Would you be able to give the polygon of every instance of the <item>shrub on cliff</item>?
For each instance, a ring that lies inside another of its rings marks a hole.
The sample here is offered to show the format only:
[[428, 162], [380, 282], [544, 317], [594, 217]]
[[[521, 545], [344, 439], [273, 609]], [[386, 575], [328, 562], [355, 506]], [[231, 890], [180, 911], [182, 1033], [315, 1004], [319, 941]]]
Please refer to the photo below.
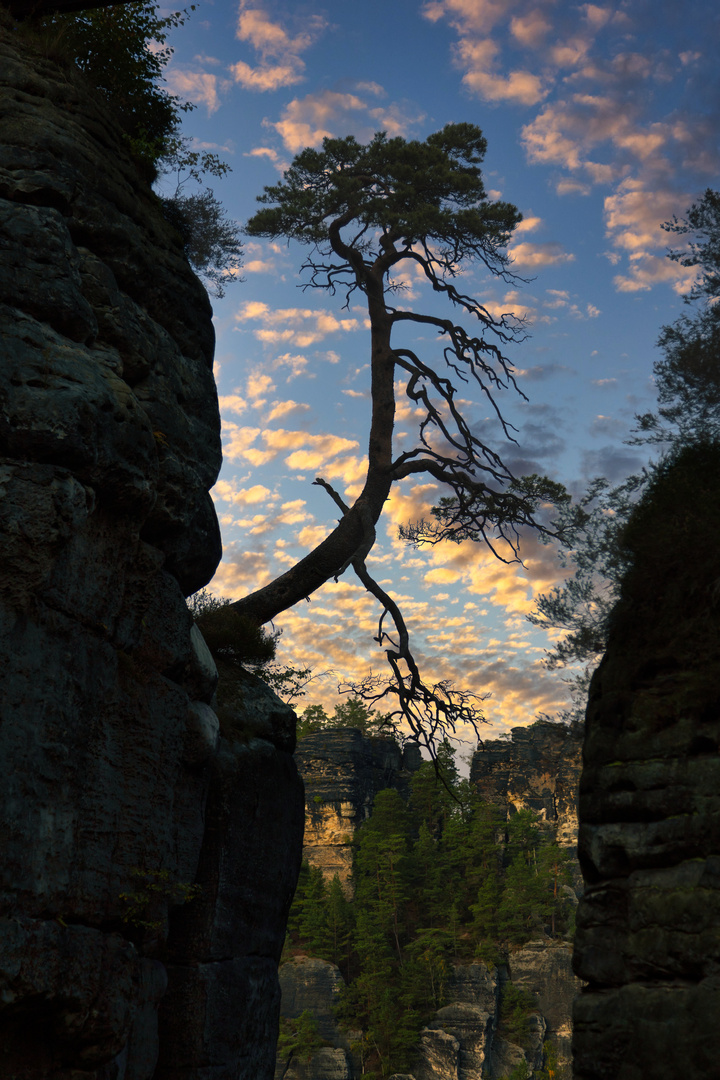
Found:
[[48, 15], [19, 24], [17, 30], [44, 55], [78, 70], [109, 104], [124, 133], [133, 155], [150, 181], [156, 180], [160, 172], [177, 174], [175, 194], [161, 199], [164, 214], [180, 233], [189, 263], [216, 298], [223, 297], [226, 283], [238, 279], [243, 255], [237, 223], [229, 218], [210, 188], [189, 196], [181, 190], [188, 179], [200, 183], [205, 176], [223, 177], [231, 168], [212, 153], [194, 151], [188, 139], [181, 136], [181, 115], [195, 107], [165, 90], [163, 73], [174, 51], [167, 43], [168, 32], [183, 25], [194, 7], [160, 16], [158, 3], [142, 1], [66, 14]]
[[188, 8], [160, 17], [156, 3], [139, 0], [137, 2], [87, 10], [75, 13], [46, 15], [22, 24], [21, 31], [46, 55], [58, 61], [70, 63], [82, 72], [96, 90], [109, 102], [135, 153], [155, 175], [155, 164], [172, 149], [173, 141], [178, 137], [182, 112], [192, 109], [192, 105], [171, 94], [162, 85], [164, 72], [174, 50], [166, 44], [169, 31], [184, 24], [189, 14]]

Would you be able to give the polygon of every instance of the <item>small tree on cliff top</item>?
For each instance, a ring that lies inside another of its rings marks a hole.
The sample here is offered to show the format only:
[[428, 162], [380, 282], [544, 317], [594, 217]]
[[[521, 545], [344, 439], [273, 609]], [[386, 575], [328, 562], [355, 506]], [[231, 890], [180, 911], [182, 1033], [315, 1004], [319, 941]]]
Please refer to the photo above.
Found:
[[[371, 416], [366, 480], [360, 495], [350, 507], [323, 477], [313, 481], [326, 490], [342, 513], [337, 527], [306, 557], [267, 586], [236, 602], [238, 609], [263, 624], [352, 567], [364, 586], [382, 605], [376, 641], [388, 645], [386, 655], [394, 676], [390, 686], [371, 676], [359, 690], [368, 701], [395, 696], [394, 714], [408, 723], [415, 737], [431, 746], [435, 737], [460, 721], [474, 723], [480, 718], [471, 695], [442, 685], [425, 686], [410, 649], [407, 629], [397, 604], [370, 575], [364, 562], [375, 541], [375, 527], [394, 482], [423, 473], [449, 488], [453, 508], [429, 530], [421, 525], [409, 534], [415, 542], [471, 539], [485, 542], [500, 558], [516, 559], [519, 527], [533, 524], [538, 501], [562, 497], [560, 488], [536, 477], [515, 480], [496, 451], [479, 439], [460, 411], [456, 384], [474, 381], [490, 403], [508, 436], [510, 432], [495, 401], [495, 392], [516, 384], [502, 347], [523, 337], [522, 325], [509, 314], [497, 318], [452, 282], [460, 270], [476, 261], [504, 280], [513, 280], [505, 247], [521, 216], [511, 203], [487, 201], [480, 170], [487, 143], [479, 128], [465, 123], [448, 125], [422, 142], [376, 135], [367, 146], [353, 138], [325, 139], [321, 150], [309, 148], [299, 153], [279, 184], [267, 187], [258, 200], [266, 205], [246, 223], [249, 236], [295, 239], [312, 249], [302, 268], [310, 276], [305, 286], [343, 294], [346, 306], [357, 293], [364, 299], [370, 320]], [[449, 318], [392, 306], [391, 300], [402, 286], [395, 276], [407, 267], [419, 267], [432, 288], [475, 324], [470, 331]], [[404, 381], [407, 398], [423, 411], [416, 447], [398, 453], [393, 446], [396, 378]], [[438, 331], [441, 362], [422, 360], [410, 347], [393, 342], [393, 333], [407, 326]], [[385, 629], [388, 616], [394, 626], [394, 638]]]

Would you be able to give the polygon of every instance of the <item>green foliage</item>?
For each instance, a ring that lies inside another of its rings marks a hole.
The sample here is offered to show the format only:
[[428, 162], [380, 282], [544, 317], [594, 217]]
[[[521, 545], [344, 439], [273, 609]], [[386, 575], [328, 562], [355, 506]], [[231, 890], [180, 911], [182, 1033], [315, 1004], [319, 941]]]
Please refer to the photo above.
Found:
[[306, 687], [312, 680], [310, 669], [300, 669], [285, 665], [273, 664], [280, 635], [279, 631], [268, 633], [251, 621], [229, 608], [232, 602], [229, 598], [219, 598], [214, 596], [205, 588], [187, 599], [188, 607], [204, 638], [213, 656], [231, 670], [251, 669], [285, 701], [291, 705], [306, 693]]
[[535, 1074], [535, 1080], [557, 1080], [559, 1063], [556, 1049], [550, 1041], [543, 1042], [543, 1054], [544, 1058], [543, 1067], [539, 1072]]
[[510, 982], [506, 982], [502, 989], [498, 1030], [498, 1034], [505, 1040], [520, 1046], [524, 1049], [528, 1049], [528, 1038], [530, 1033], [529, 1018], [531, 1013], [537, 1011], [537, 1001], [533, 995]]
[[134, 891], [118, 894], [125, 907], [122, 921], [130, 926], [145, 930], [157, 930], [161, 928], [164, 920], [155, 916], [158, 906], [164, 910], [167, 905], [173, 906], [188, 903], [200, 895], [203, 889], [200, 885], [180, 882], [173, 879], [168, 870], [149, 871], [133, 868], [129, 873], [137, 882]]
[[172, 150], [177, 141], [181, 113], [193, 108], [162, 88], [163, 72], [172, 55], [173, 49], [166, 44], [169, 31], [182, 25], [195, 6], [160, 17], [156, 2], [139, 1], [86, 10], [78, 13], [46, 15], [22, 25], [21, 32], [32, 37], [38, 47], [55, 59], [72, 63], [110, 104], [134, 153], [155, 174], [156, 163]]
[[210, 189], [194, 194], [163, 199], [164, 216], [177, 228], [183, 238], [185, 254], [191, 266], [204, 281], [216, 298], [223, 298], [228, 282], [240, 280], [238, 273], [242, 263], [243, 250], [240, 241], [239, 225], [228, 217], [223, 207]]
[[508, 1075], [507, 1080], [533, 1080], [533, 1074], [526, 1060], [523, 1059], [518, 1065], [516, 1065]]
[[504, 248], [521, 216], [512, 204], [487, 201], [479, 166], [485, 155], [486, 141], [478, 127], [465, 123], [448, 125], [422, 142], [387, 137], [384, 132], [377, 133], [368, 145], [362, 145], [352, 136], [339, 139], [324, 138], [322, 150], [307, 148], [297, 155], [279, 184], [267, 187], [259, 202], [271, 205], [252, 216], [245, 229], [252, 236], [285, 237], [322, 247], [329, 239], [329, 222], [343, 218], [354, 222], [363, 239], [359, 250], [371, 249], [373, 230], [379, 230], [391, 241], [402, 240], [407, 249], [414, 243], [438, 245], [456, 265], [470, 258], [479, 258], [496, 271], [509, 265]]
[[658, 412], [638, 417], [642, 440], [677, 443], [717, 440], [720, 433], [720, 310], [717, 301], [720, 296], [720, 192], [708, 188], [701, 199], [690, 207], [684, 220], [673, 219], [662, 226], [670, 233], [689, 238], [686, 248], [670, 252], [670, 258], [684, 266], [698, 268], [698, 278], [685, 300], [692, 313], [682, 315], [673, 325], [663, 327], [658, 344], [664, 356], [653, 365], [659, 404]]
[[183, 237], [185, 254], [190, 264], [216, 298], [223, 298], [228, 283], [243, 280], [239, 275], [243, 254], [238, 223], [228, 217], [222, 205], [209, 188], [189, 195], [184, 189], [188, 182], [202, 183], [206, 175], [222, 178], [231, 168], [214, 154], [193, 150], [187, 139], [179, 137], [172, 140], [170, 150], [163, 155], [163, 175], [175, 174], [176, 186], [174, 195], [161, 197], [164, 215]]
[[297, 737], [300, 738], [323, 731], [347, 729], [358, 729], [365, 735], [371, 737], [394, 737], [396, 733], [396, 726], [389, 714], [378, 714], [359, 698], [354, 697], [338, 703], [332, 716], [328, 716], [322, 705], [307, 706], [297, 724]]
[[182, 189], [189, 180], [200, 183], [205, 176], [223, 177], [231, 168], [214, 154], [192, 150], [189, 140], [180, 134], [181, 115], [195, 106], [172, 95], [162, 86], [163, 72], [174, 51], [167, 44], [168, 32], [182, 25], [196, 6], [160, 17], [158, 3], [139, 0], [135, 3], [120, 4], [73, 13], [48, 15], [21, 23], [18, 31], [44, 54], [78, 71], [110, 105], [135, 156], [151, 181], [159, 174], [176, 173], [177, 187], [173, 196], [161, 198], [164, 215], [182, 235], [187, 260], [217, 298], [223, 297], [226, 284], [239, 278], [243, 255], [238, 224], [229, 218], [210, 188], [188, 196]]
[[[348, 985], [341, 998], [339, 1018], [347, 1028], [363, 1031], [364, 1076], [386, 1077], [395, 1072], [411, 1072], [420, 1029], [445, 1002], [445, 985], [451, 961], [483, 959], [491, 967], [506, 961], [510, 951], [537, 934], [565, 935], [572, 920], [572, 906], [561, 886], [569, 878], [568, 855], [546, 836], [535, 814], [521, 810], [508, 822], [500, 818], [497, 808], [482, 802], [458, 774], [452, 746], [445, 744], [438, 756], [447, 786], [443, 786], [430, 762], [423, 766], [408, 805], [393, 788], [378, 793], [371, 816], [357, 828], [354, 838], [353, 899], [348, 901], [337, 877], [329, 884], [318, 870], [304, 863], [289, 920], [290, 951], [306, 950], [338, 965]], [[527, 1039], [529, 1013], [535, 1010], [535, 1000], [507, 983], [501, 1020], [506, 1037], [521, 1045]]]
[[251, 666], [255, 668], [262, 668], [275, 658], [278, 634], [269, 634], [252, 620], [238, 612], [229, 601], [199, 612], [195, 617], [195, 621], [202, 634], [213, 656], [235, 667]]
[[296, 1055], [302, 1060], [309, 1063], [315, 1051], [323, 1046], [328, 1045], [319, 1033], [318, 1022], [311, 1010], [304, 1010], [297, 1018], [291, 1019], [282, 1016], [280, 1022], [280, 1032], [278, 1040], [278, 1050], [287, 1060]]

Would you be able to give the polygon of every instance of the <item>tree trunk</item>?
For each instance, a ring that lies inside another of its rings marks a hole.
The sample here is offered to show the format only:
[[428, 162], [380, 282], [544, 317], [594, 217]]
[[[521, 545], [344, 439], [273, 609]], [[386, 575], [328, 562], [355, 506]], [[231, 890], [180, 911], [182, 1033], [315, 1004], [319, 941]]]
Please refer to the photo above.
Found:
[[372, 416], [368, 447], [368, 470], [363, 491], [329, 536], [292, 568], [260, 589], [235, 602], [232, 607], [261, 625], [303, 600], [309, 600], [310, 595], [332, 577], [336, 576], [368, 539], [368, 520], [374, 526], [380, 517], [391, 488], [392, 440], [395, 410], [394, 384], [395, 358], [390, 343], [392, 321], [385, 308], [382, 283], [372, 282], [368, 288], [368, 305], [371, 322], [371, 386]]

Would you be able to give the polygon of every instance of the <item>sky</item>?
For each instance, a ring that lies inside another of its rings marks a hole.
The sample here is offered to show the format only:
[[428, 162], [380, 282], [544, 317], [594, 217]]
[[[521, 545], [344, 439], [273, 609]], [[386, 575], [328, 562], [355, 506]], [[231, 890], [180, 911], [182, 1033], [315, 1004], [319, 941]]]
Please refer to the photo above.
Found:
[[[643, 448], [626, 444], [636, 414], [654, 407], [652, 369], [659, 329], [679, 316], [691, 273], [666, 257], [670, 239], [660, 223], [685, 212], [707, 187], [718, 187], [720, 7], [700, 0], [633, 0], [611, 5], [550, 0], [337, 0], [333, 4], [264, 0], [200, 0], [188, 23], [170, 37], [175, 53], [166, 75], [170, 90], [198, 106], [182, 123], [195, 147], [219, 154], [233, 171], [210, 185], [230, 215], [241, 223], [253, 214], [265, 185], [276, 184], [296, 153], [328, 136], [369, 140], [376, 131], [418, 140], [454, 121], [480, 125], [489, 143], [482, 173], [489, 198], [513, 202], [524, 215], [509, 248], [518, 282], [502, 283], [481, 266], [465, 271], [461, 285], [493, 312], [526, 317], [528, 337], [507, 350], [526, 400], [509, 390], [497, 402], [517, 431], [515, 443], [506, 441], [483, 402], [465, 387], [464, 416], [518, 474], [539, 472], [562, 482], [578, 496], [597, 474], [619, 481], [645, 461]], [[210, 588], [217, 595], [239, 598], [282, 573], [329, 533], [338, 516], [328, 494], [311, 482], [320, 475], [351, 500], [362, 488], [369, 417], [369, 338], [363, 306], [302, 287], [300, 268], [307, 250], [295, 244], [246, 239], [243, 277], [213, 303], [217, 338], [216, 369], [223, 427], [224, 465], [213, 493], [223, 534], [224, 557]], [[542, 661], [553, 640], [526, 621], [536, 596], [563, 579], [555, 549], [524, 536], [521, 566], [504, 564], [473, 542], [415, 550], [398, 539], [398, 525], [425, 516], [443, 493], [437, 485], [409, 477], [393, 490], [367, 568], [401, 604], [426, 680], [447, 679], [486, 698], [483, 738], [493, 738], [568, 704], [562, 673], [546, 671]], [[379, 607], [349, 572], [279, 619], [279, 662], [311, 668], [317, 676], [301, 706], [319, 701], [332, 710], [339, 686], [385, 670], [385, 659], [373, 639]], [[397, 436], [408, 444], [418, 424], [408, 400], [399, 397]], [[418, 279], [411, 278], [402, 302], [441, 313]], [[435, 338], [415, 338], [423, 359], [441, 363]]]

